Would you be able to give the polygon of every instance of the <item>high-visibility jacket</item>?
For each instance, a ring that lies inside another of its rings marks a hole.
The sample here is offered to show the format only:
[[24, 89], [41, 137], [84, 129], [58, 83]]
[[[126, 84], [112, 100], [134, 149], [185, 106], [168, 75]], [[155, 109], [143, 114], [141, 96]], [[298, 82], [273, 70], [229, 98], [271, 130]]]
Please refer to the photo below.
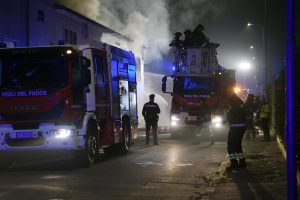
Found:
[[261, 105], [260, 119], [261, 118], [268, 118], [269, 116], [270, 111], [270, 107], [269, 104], [265, 104]]

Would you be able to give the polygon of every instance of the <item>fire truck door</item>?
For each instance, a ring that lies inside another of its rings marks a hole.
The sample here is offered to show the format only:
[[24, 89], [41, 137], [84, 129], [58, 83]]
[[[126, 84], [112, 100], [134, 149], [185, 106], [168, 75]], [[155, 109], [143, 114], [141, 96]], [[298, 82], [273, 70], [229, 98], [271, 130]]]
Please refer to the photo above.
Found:
[[116, 119], [120, 118], [120, 101], [119, 86], [119, 82], [120, 80], [118, 76], [118, 62], [114, 60], [112, 60], [111, 63], [111, 75], [112, 79], [111, 84], [111, 88], [112, 96], [111, 94], [112, 102], [112, 117]]

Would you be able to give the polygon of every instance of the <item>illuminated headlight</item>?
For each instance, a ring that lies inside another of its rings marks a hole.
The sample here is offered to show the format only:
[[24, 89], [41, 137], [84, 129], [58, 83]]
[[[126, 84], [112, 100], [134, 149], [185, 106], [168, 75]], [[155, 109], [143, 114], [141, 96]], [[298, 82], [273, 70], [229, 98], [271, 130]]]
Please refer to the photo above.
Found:
[[222, 117], [220, 116], [213, 116], [212, 119], [212, 123], [214, 127], [219, 128], [221, 127], [222, 121]]
[[218, 116], [214, 116], [212, 119], [212, 123], [215, 123], [213, 124], [218, 123], [220, 124], [222, 121], [222, 117]]
[[216, 123], [213, 125], [217, 128], [221, 127], [221, 123]]
[[175, 121], [171, 121], [171, 125], [174, 126], [178, 125], [177, 124], [177, 122]]
[[55, 138], [63, 138], [61, 139], [69, 137], [72, 135], [72, 130], [66, 129], [58, 129], [58, 130], [55, 134]]
[[172, 121], [179, 121], [179, 117], [175, 115], [172, 115], [171, 118]]

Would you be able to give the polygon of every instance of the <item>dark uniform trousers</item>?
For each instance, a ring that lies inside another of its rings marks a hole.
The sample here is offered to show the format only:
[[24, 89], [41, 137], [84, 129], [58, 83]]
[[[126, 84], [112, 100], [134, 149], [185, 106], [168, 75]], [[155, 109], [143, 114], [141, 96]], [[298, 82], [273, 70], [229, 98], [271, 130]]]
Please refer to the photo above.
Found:
[[157, 138], [158, 121], [159, 117], [158, 114], [160, 113], [160, 109], [158, 105], [152, 101], [150, 100], [149, 102], [145, 103], [144, 108], [143, 106], [142, 114], [144, 117], [146, 124], [146, 144], [149, 144], [150, 129], [152, 126], [153, 143], [158, 145]]
[[157, 141], [157, 136], [158, 132], [157, 134], [158, 128], [158, 120], [156, 119], [148, 119], [144, 120], [146, 121], [146, 143], [149, 144], [150, 138], [150, 130], [152, 126], [153, 143], [155, 143], [156, 145]]
[[242, 141], [245, 131], [245, 127], [230, 127], [230, 130], [228, 136], [227, 146], [228, 154], [236, 154], [243, 153], [242, 146]]

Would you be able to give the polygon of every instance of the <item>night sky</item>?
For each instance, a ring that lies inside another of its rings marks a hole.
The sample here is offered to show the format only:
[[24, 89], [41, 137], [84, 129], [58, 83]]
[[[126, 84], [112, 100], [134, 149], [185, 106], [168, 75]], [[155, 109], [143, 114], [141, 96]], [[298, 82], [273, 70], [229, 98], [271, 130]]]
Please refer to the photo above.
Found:
[[[265, 27], [265, 34], [267, 42], [268, 60], [269, 69], [268, 74], [270, 80], [277, 77], [283, 66], [285, 54], [286, 9], [284, 0], [279, 0], [273, 1], [267, 0], [267, 5], [265, 9], [265, 0], [213, 0], [205, 1], [181, 0], [177, 1], [169, 0], [170, 20], [171, 18], [170, 28], [172, 32], [178, 31], [182, 32], [186, 29], [194, 29], [199, 23], [203, 24], [205, 28], [204, 32], [211, 42], [215, 42], [220, 44], [218, 51], [218, 57], [220, 65], [227, 68], [232, 68], [237, 70], [236, 76], [238, 84], [242, 84], [244, 79], [244, 72], [240, 70], [238, 66], [240, 62], [247, 61], [251, 63], [251, 70], [248, 71], [246, 77], [246, 85], [253, 88], [257, 85], [263, 85], [265, 78], [265, 69], [262, 64], [263, 42], [263, 33], [261, 27]], [[258, 24], [257, 26], [249, 27], [246, 26], [247, 22]], [[265, 12], [267, 12], [267, 26], [265, 26]], [[249, 48], [253, 45], [253, 49]]]

